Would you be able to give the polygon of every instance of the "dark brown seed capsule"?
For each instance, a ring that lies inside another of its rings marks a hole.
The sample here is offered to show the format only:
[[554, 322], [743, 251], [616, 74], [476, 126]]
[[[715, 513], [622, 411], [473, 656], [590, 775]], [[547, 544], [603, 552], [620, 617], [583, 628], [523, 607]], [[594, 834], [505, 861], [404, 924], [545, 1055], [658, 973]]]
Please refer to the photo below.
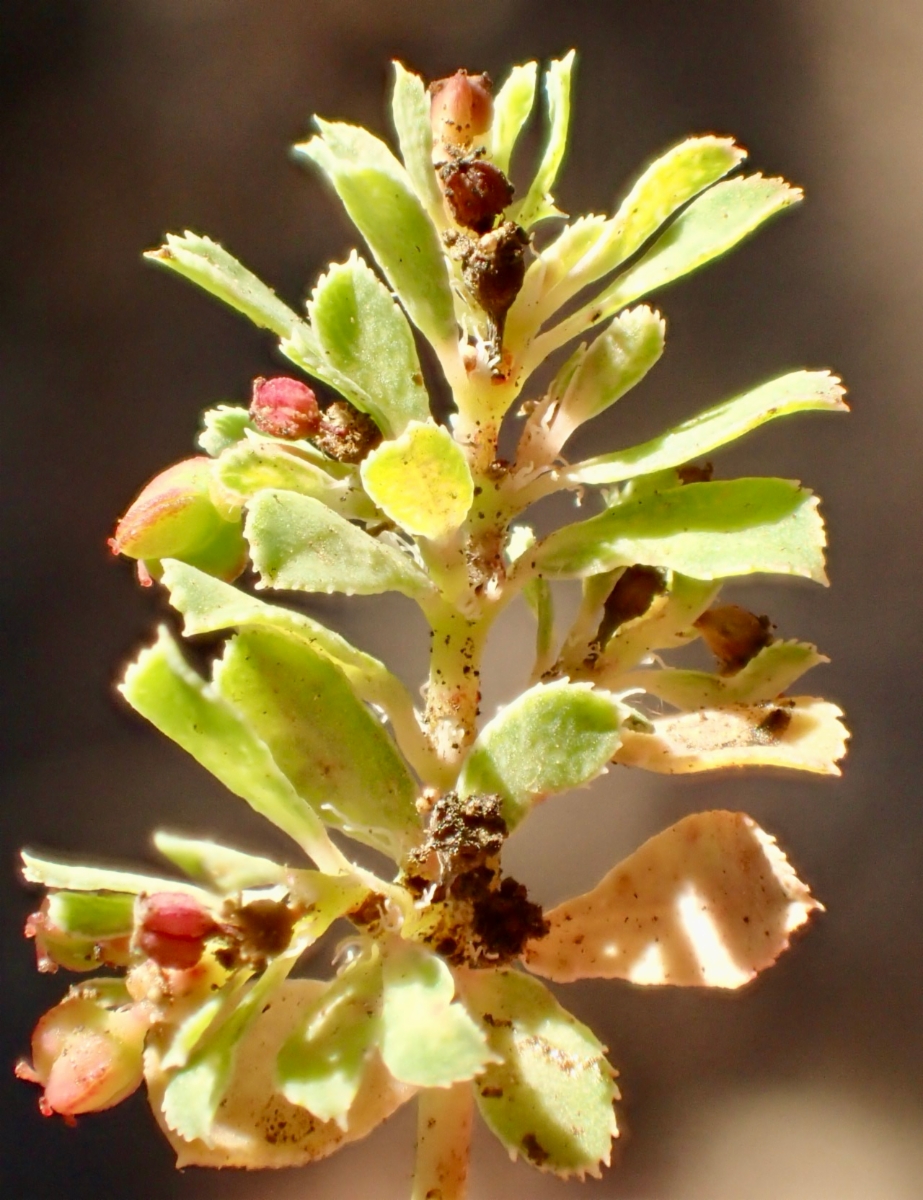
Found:
[[250, 413], [251, 419], [258, 430], [270, 436], [292, 440], [312, 436], [320, 428], [321, 416], [315, 394], [312, 389], [298, 380], [288, 377], [275, 377], [270, 379], [260, 378], [254, 379]]
[[664, 575], [659, 569], [637, 565], [627, 568], [621, 575], [604, 603], [604, 612], [598, 631], [596, 640], [604, 647], [616, 629], [627, 621], [638, 618], [648, 611], [655, 597], [665, 590]]
[[748, 663], [759, 651], [773, 642], [771, 622], [767, 616], [757, 616], [740, 606], [731, 604], [713, 607], [701, 615], [694, 623], [717, 660], [720, 674], [732, 675]]
[[482, 159], [462, 157], [442, 164], [437, 172], [447, 205], [456, 224], [481, 234], [491, 231], [496, 219], [512, 201], [514, 193], [513, 187], [502, 171], [493, 164]]
[[382, 440], [382, 433], [371, 417], [361, 412], [346, 401], [335, 401], [326, 408], [322, 415], [319, 430], [311, 440], [331, 457], [350, 464], [361, 462]]
[[476, 302], [501, 332], [506, 314], [521, 289], [525, 272], [525, 250], [530, 240], [523, 229], [512, 222], [505, 222], [496, 229], [482, 236], [463, 250], [462, 265], [465, 282]]

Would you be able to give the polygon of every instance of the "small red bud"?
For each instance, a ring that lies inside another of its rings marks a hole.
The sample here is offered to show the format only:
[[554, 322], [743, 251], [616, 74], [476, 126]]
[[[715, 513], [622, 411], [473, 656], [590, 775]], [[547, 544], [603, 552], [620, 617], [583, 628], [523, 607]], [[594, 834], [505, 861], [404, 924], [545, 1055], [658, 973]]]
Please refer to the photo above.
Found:
[[484, 134], [490, 127], [493, 115], [492, 83], [488, 74], [470, 75], [463, 69], [449, 77], [432, 82], [429, 86], [431, 97], [431, 122], [436, 146], [468, 146], [474, 138]]
[[195, 898], [184, 893], [164, 892], [150, 895], [139, 902], [136, 942], [139, 949], [161, 967], [185, 970], [196, 966], [204, 951], [204, 941], [219, 929], [212, 916]]
[[311, 388], [296, 379], [281, 376], [268, 379], [260, 377], [254, 380], [250, 410], [251, 419], [258, 430], [270, 436], [293, 440], [313, 435], [319, 430], [321, 417], [315, 394]]

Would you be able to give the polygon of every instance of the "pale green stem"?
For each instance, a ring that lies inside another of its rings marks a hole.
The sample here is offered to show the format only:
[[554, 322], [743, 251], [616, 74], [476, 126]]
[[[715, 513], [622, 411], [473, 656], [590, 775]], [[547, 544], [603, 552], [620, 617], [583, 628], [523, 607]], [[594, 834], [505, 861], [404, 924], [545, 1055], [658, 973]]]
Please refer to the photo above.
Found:
[[465, 1081], [447, 1089], [432, 1089], [421, 1092], [418, 1101], [418, 1124], [415, 1171], [411, 1200], [466, 1200], [471, 1131], [473, 1120], [473, 1094], [471, 1085]]
[[480, 698], [480, 666], [485, 642], [491, 621], [488, 613], [473, 621], [454, 608], [446, 607], [438, 618], [432, 621], [432, 640], [429, 681], [427, 687], [426, 721], [433, 747], [440, 760], [448, 767], [457, 767], [475, 737]]

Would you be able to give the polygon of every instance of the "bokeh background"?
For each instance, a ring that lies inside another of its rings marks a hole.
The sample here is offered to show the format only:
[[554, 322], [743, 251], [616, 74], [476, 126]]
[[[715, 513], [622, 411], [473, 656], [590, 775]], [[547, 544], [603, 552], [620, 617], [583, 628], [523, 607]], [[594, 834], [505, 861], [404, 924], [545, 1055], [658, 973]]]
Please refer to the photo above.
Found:
[[[511, 865], [547, 903], [590, 885], [621, 855], [684, 813], [707, 807], [743, 808], [774, 832], [828, 909], [776, 968], [738, 995], [586, 983], [569, 989], [566, 1002], [601, 1033], [623, 1075], [625, 1136], [603, 1181], [567, 1185], [512, 1165], [486, 1135], [478, 1138], [472, 1200], [506, 1195], [663, 1200], [916, 1200], [923, 1192], [923, 852], [920, 556], [923, 534], [918, 466], [923, 428], [923, 3], [919, 0], [412, 0], [5, 0], [0, 12], [3, 472], [4, 793], [0, 1085], [3, 1195], [11, 1200], [406, 1197], [413, 1117], [405, 1111], [363, 1144], [304, 1171], [264, 1176], [175, 1171], [141, 1096], [72, 1130], [38, 1115], [35, 1092], [10, 1076], [37, 1016], [60, 996], [66, 979], [38, 976], [20, 930], [31, 901], [14, 876], [18, 845], [152, 864], [147, 837], [154, 826], [223, 834], [230, 842], [273, 850], [272, 833], [113, 699], [112, 681], [160, 613], [157, 591], [142, 592], [104, 547], [114, 519], [151, 473], [189, 452], [200, 408], [246, 397], [251, 377], [279, 369], [268, 340], [194, 290], [139, 260], [164, 232], [188, 227], [217, 237], [294, 304], [330, 258], [342, 258], [354, 240], [332, 197], [285, 153], [315, 112], [388, 129], [384, 99], [391, 56], [434, 78], [463, 65], [501, 77], [507, 64], [579, 48], [575, 133], [558, 198], [570, 212], [608, 209], [643, 163], [688, 132], [736, 133], [759, 168], [803, 184], [809, 199], [732, 256], [657, 298], [668, 318], [669, 352], [644, 386], [574, 449], [627, 443], [787, 368], [831, 365], [850, 384], [853, 416], [781, 421], [716, 460], [722, 475], [769, 473], [803, 479], [822, 494], [832, 534], [831, 591], [769, 582], [728, 592], [774, 617], [781, 634], [813, 640], [833, 659], [809, 683], [847, 708], [855, 735], [843, 779], [733, 775], [674, 780], [616, 772], [589, 791], [546, 805], [509, 846]], [[422, 631], [409, 605], [332, 600], [312, 607], [373, 653], [388, 654], [409, 681], [423, 676]], [[530, 632], [522, 617], [508, 620], [495, 638], [493, 700], [518, 672]]]

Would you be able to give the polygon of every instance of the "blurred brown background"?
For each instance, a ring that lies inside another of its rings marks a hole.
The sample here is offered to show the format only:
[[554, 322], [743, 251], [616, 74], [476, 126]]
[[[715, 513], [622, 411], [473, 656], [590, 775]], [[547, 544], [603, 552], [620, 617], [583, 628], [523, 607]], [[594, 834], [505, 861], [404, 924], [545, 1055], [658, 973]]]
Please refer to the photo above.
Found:
[[[11, 1200], [406, 1197], [413, 1119], [404, 1112], [366, 1143], [305, 1171], [262, 1176], [175, 1171], [141, 1096], [72, 1130], [38, 1115], [35, 1090], [12, 1082], [11, 1068], [39, 1014], [61, 995], [66, 978], [38, 977], [20, 928], [31, 901], [13, 877], [18, 845], [144, 861], [154, 826], [223, 834], [230, 842], [272, 849], [272, 835], [177, 751], [114, 702], [111, 682], [160, 612], [156, 593], [141, 593], [104, 547], [114, 519], [151, 473], [190, 452], [199, 409], [216, 401], [245, 399], [251, 377], [278, 369], [267, 339], [186, 285], [142, 264], [139, 255], [167, 230], [192, 227], [222, 241], [294, 304], [324, 265], [354, 242], [333, 198], [285, 154], [315, 111], [387, 130], [384, 98], [391, 56], [434, 78], [463, 65], [502, 77], [506, 64], [579, 47], [575, 136], [558, 198], [570, 212], [607, 209], [645, 161], [688, 132], [736, 133], [759, 168], [804, 185], [808, 201], [726, 260], [657, 298], [669, 319], [669, 351], [649, 381], [573, 450], [630, 442], [786, 368], [830, 365], [846, 377], [855, 409], [851, 418], [797, 418], [772, 426], [716, 460], [721, 474], [771, 473], [805, 480], [823, 496], [832, 536], [831, 591], [779, 584], [728, 590], [776, 619], [781, 635], [815, 640], [833, 660], [808, 686], [845, 705], [855, 734], [843, 780], [733, 776], [678, 780], [614, 773], [590, 791], [546, 805], [510, 847], [511, 866], [548, 902], [589, 885], [623, 853], [682, 814], [706, 807], [744, 808], [775, 834], [828, 908], [785, 959], [741, 995], [695, 994], [588, 982], [568, 990], [565, 1002], [600, 1031], [624, 1077], [618, 1166], [599, 1182], [565, 1184], [510, 1165], [496, 1143], [479, 1138], [472, 1200], [507, 1195], [664, 1200], [916, 1200], [923, 1192], [923, 854], [920, 553], [923, 538], [918, 465], [923, 425], [923, 3], [919, 0], [635, 0], [470, 0], [5, 0], [0, 15], [2, 298], [0, 345], [4, 420], [3, 599], [6, 765], [2, 867], [4, 930], [0, 1073], [3, 1195]], [[359, 602], [344, 610], [336, 599], [314, 607], [367, 649], [392, 657], [395, 628], [402, 642], [397, 669], [417, 681], [424, 667], [420, 624], [401, 602]], [[511, 619], [498, 631], [495, 676], [509, 685], [531, 631]]]

